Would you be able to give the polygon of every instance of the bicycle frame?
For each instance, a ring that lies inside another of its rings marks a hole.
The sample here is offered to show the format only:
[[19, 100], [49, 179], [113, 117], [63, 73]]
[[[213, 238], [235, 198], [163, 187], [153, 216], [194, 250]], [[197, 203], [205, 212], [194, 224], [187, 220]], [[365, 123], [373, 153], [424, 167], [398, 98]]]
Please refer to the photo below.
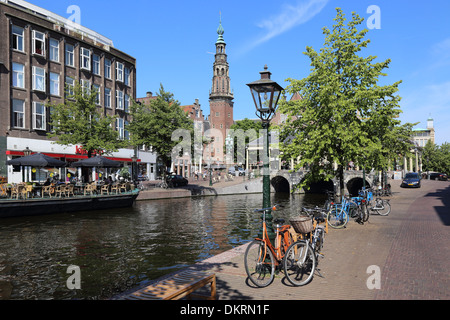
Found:
[[275, 241], [275, 246], [272, 244], [268, 235], [266, 220], [266, 212], [269, 210], [276, 210], [275, 205], [274, 207], [257, 210], [254, 211], [259, 212], [263, 211], [263, 223], [262, 221], [263, 226], [262, 239], [256, 237], [256, 240], [260, 240], [264, 242], [265, 246], [264, 252], [261, 261], [264, 261], [267, 253], [267, 247], [270, 250], [276, 259], [275, 264], [276, 266], [280, 265], [281, 261], [285, 255], [282, 251], [283, 248], [285, 253], [291, 243], [289, 238], [290, 232], [290, 225], [285, 225], [276, 228]]

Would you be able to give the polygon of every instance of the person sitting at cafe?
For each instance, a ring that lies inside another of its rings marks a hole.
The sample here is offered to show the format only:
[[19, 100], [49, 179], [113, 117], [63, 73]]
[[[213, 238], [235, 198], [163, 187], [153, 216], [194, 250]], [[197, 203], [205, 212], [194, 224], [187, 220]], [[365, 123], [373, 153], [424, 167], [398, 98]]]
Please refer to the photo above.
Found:
[[50, 178], [47, 178], [43, 185], [46, 186], [52, 185], [51, 184]]

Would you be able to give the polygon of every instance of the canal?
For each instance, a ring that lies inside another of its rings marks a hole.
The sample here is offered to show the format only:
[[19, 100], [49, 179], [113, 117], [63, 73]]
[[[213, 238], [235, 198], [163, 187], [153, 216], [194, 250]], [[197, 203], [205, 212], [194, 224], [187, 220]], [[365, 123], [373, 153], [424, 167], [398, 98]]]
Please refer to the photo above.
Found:
[[[262, 194], [252, 194], [148, 201], [139, 201], [131, 208], [111, 210], [8, 219], [0, 219], [0, 299], [105, 299], [151, 280], [195, 263], [245, 243], [257, 234], [261, 224], [260, 215], [251, 211], [255, 208], [261, 208]], [[298, 195], [274, 194], [271, 202], [284, 205], [274, 216], [288, 218], [299, 214], [299, 209], [303, 206], [323, 205], [325, 199], [323, 195]], [[81, 289], [69, 289], [66, 282], [72, 273], [68, 273], [68, 266], [79, 266], [81, 278]]]

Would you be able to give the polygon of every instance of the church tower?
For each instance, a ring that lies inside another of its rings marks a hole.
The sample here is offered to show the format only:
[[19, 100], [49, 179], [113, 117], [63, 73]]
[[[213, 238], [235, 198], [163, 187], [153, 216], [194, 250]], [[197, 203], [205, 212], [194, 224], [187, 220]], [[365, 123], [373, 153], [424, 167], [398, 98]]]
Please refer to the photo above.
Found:
[[225, 159], [224, 154], [224, 147], [227, 131], [233, 123], [233, 103], [234, 96], [230, 85], [229, 66], [227, 61], [226, 44], [223, 38], [224, 30], [220, 22], [217, 30], [218, 38], [216, 42], [216, 49], [215, 60], [213, 66], [213, 70], [212, 87], [209, 94], [210, 112], [209, 120], [211, 132], [215, 139], [214, 146], [214, 155], [212, 158], [213, 161], [223, 163]]

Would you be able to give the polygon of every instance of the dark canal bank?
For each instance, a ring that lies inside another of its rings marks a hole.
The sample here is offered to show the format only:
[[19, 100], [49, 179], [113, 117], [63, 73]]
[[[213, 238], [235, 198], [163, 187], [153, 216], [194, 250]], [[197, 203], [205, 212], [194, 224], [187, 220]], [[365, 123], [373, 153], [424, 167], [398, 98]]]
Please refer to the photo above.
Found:
[[[260, 216], [252, 212], [254, 208], [259, 208], [262, 203], [262, 194], [248, 194], [211, 197], [201, 197], [144, 201], [138, 201], [132, 208], [31, 217], [1, 219], [0, 226], [0, 299], [104, 299], [124, 291], [245, 243], [254, 237], [260, 228]], [[287, 218], [292, 215], [297, 215], [301, 206], [322, 205], [325, 199], [323, 195], [292, 195], [277, 194], [272, 196], [272, 201], [283, 205], [282, 210], [276, 212], [276, 216]], [[79, 266], [81, 277], [81, 289], [67, 289], [67, 281], [71, 274], [67, 272], [70, 265]]]

